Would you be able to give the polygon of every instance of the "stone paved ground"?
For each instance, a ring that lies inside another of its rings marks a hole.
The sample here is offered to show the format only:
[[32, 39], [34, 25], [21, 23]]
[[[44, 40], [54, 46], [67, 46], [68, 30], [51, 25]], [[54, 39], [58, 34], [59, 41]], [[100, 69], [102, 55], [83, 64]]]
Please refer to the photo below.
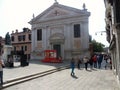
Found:
[[20, 67], [20, 63], [19, 62], [15, 62], [14, 64], [14, 68], [6, 68], [8, 67], [4, 68], [4, 78], [3, 78], [5, 83], [5, 81], [6, 81], [20, 77], [22, 77], [28, 75], [34, 74], [40, 72], [41, 72], [55, 68], [61, 66], [69, 64], [67, 62], [61, 63], [56, 64], [58, 63], [43, 63], [39, 61], [31, 61], [29, 65], [30, 66]]
[[[118, 86], [118, 84], [114, 75], [113, 74], [112, 70], [96, 69], [91, 71], [87, 71], [83, 69], [81, 70], [75, 69], [75, 77], [71, 77], [70, 74], [71, 69], [66, 69], [68, 70], [65, 70], [58, 72], [52, 74], [47, 76], [35, 79], [28, 82], [27, 82], [17, 85], [4, 89], [5, 90], [36, 90], [120, 90]], [[11, 74], [15, 74], [19, 75], [25, 73], [27, 74], [32, 71], [37, 72], [42, 69], [42, 70], [46, 68], [47, 69], [55, 68], [55, 66], [53, 65], [47, 65], [31, 64], [30, 66], [21, 68], [18, 68], [14, 71], [17, 71], [13, 73], [14, 69], [11, 70], [12, 73], [8, 73], [7, 75], [7, 71], [11, 72], [10, 71], [6, 69], [5, 74], [6, 74], [6, 78], [7, 80], [7, 76]], [[41, 68], [41, 69], [38, 68], [42, 67]], [[20, 69], [22, 70], [17, 70]], [[24, 69], [26, 70], [25, 72]], [[24, 68], [28, 68], [26, 69]], [[12, 79], [12, 76], [11, 77]]]

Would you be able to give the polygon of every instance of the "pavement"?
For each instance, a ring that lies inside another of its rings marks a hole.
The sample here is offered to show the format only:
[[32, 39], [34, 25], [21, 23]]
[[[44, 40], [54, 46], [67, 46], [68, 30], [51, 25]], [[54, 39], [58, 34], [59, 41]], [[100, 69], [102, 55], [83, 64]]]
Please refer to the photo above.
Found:
[[35, 60], [36, 61], [32, 61], [34, 60], [30, 61], [29, 66], [20, 67], [22, 66], [20, 66], [20, 62], [14, 62], [14, 68], [7, 68], [9, 67], [4, 68], [4, 72], [2, 73], [4, 73], [3, 78], [4, 82], [8, 81], [9, 80], [15, 79], [21, 77], [27, 76], [33, 74], [34, 74], [45, 71], [53, 69], [61, 66], [68, 65], [69, 63], [68, 62], [60, 63], [45, 63]]
[[[87, 71], [83, 68], [82, 67], [79, 71], [76, 67], [75, 70], [75, 76], [72, 76], [70, 75], [71, 69], [68, 69], [58, 72], [42, 77], [26, 82], [13, 86], [3, 89], [6, 90], [26, 90], [24, 89], [31, 90], [120, 90], [120, 88], [115, 76], [114, 77], [113, 71], [109, 69], [105, 70], [104, 68], [100, 69], [96, 69], [90, 70], [90, 68], [89, 67]], [[44, 63], [37, 61], [31, 61], [29, 65], [29, 66], [24, 67], [20, 67], [20, 63], [19, 62], [15, 62], [14, 65], [16, 67], [12, 68], [4, 68], [4, 82], [10, 80], [20, 77], [37, 73], [56, 68], [60, 66], [68, 65], [69, 63], [70, 62], [56, 63]]]

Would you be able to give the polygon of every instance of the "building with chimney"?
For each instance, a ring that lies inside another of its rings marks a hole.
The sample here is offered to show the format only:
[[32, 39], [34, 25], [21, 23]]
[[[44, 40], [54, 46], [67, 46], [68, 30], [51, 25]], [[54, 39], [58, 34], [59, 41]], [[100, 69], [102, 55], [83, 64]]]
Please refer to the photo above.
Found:
[[22, 51], [24, 52], [25, 56], [26, 59], [30, 59], [31, 51], [31, 30], [28, 28], [23, 28], [23, 31], [22, 32], [18, 32], [18, 30], [14, 31], [16, 32], [12, 31], [11, 36], [11, 43], [13, 47], [13, 51], [12, 52], [14, 56], [14, 58], [20, 58], [19, 54], [20, 56], [19, 52]]

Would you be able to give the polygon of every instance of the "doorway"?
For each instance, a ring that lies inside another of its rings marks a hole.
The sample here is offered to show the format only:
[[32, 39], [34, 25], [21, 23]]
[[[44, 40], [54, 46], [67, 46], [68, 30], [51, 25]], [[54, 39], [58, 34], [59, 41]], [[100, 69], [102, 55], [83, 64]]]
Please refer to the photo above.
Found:
[[56, 50], [57, 55], [57, 59], [60, 55], [61, 57], [61, 45], [59, 44], [54, 44], [53, 47], [54, 50]]

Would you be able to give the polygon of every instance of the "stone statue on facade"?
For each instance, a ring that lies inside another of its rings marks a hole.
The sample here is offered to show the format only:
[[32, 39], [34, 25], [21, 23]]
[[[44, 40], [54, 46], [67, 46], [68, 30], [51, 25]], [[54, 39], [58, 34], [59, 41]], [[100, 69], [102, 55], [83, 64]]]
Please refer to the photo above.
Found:
[[9, 33], [8, 31], [5, 37], [5, 45], [11, 45], [11, 38], [9, 34]]
[[87, 11], [85, 3], [83, 3], [83, 10]]
[[55, 4], [58, 4], [57, 0], [55, 0]]

